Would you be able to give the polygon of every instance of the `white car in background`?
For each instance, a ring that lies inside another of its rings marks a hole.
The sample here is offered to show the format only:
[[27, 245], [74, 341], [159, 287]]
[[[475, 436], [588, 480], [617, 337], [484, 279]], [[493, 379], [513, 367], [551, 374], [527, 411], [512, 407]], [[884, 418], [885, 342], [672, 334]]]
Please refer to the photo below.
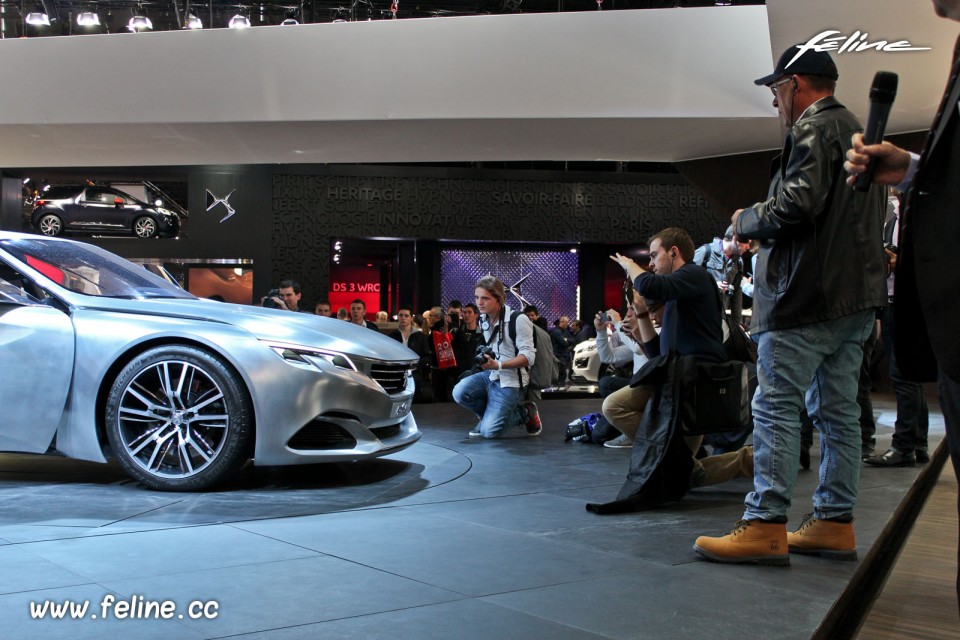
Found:
[[601, 361], [597, 348], [595, 339], [588, 339], [576, 345], [574, 350], [572, 371], [571, 378], [572, 381], [588, 382], [594, 383], [598, 381], [602, 372], [605, 367]]

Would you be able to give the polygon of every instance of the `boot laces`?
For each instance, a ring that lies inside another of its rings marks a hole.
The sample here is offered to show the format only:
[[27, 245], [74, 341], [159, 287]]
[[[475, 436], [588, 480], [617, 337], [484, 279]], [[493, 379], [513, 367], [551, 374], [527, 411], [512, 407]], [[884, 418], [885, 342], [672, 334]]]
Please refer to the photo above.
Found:
[[799, 528], [797, 529], [797, 533], [807, 528], [811, 527], [815, 524], [816, 520], [812, 512], [804, 515], [804, 516]]
[[728, 534], [732, 537], [736, 537], [747, 529], [750, 525], [750, 521], [745, 519], [741, 519], [736, 523], [734, 529]]

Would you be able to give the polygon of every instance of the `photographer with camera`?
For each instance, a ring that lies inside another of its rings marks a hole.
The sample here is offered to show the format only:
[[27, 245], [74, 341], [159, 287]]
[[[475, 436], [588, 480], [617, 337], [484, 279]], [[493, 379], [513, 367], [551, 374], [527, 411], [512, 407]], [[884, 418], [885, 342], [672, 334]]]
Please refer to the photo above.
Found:
[[695, 252], [693, 262], [704, 267], [713, 277], [722, 294], [724, 309], [729, 311], [734, 322], [740, 324], [742, 320], [743, 294], [741, 284], [746, 272], [745, 256], [749, 257], [749, 243], [734, 238], [733, 227], [728, 227], [723, 238], [715, 238], [712, 242], [700, 246]]
[[261, 300], [261, 306], [265, 308], [282, 309], [298, 312], [306, 313], [310, 313], [309, 310], [303, 310], [299, 308], [299, 302], [302, 296], [301, 287], [296, 281], [289, 279], [285, 279], [280, 282], [278, 288], [270, 290]]
[[[532, 323], [527, 316], [510, 309], [506, 304], [506, 291], [502, 280], [487, 274], [476, 283], [475, 302], [481, 314], [479, 325], [482, 332], [475, 361], [479, 371], [458, 382], [453, 391], [454, 401], [479, 416], [478, 425], [468, 433], [469, 437], [498, 438], [507, 428], [522, 427], [529, 436], [538, 436], [542, 429], [536, 405], [531, 402], [521, 402], [523, 388], [529, 384], [528, 367], [534, 363], [535, 353]], [[508, 326], [511, 321], [515, 321], [516, 337], [515, 343]]]
[[[694, 255], [693, 241], [684, 229], [667, 228], [650, 238], [650, 264], [646, 270], [628, 257], [617, 254], [610, 257], [620, 266], [642, 296], [665, 302], [661, 335], [655, 332], [650, 310], [641, 299], [635, 298], [636, 307], [630, 307], [624, 320], [649, 358], [657, 356], [671, 347], [681, 355], [692, 355], [705, 362], [724, 362], [727, 358], [723, 345], [722, 316], [709, 275], [690, 261]], [[602, 410], [604, 416], [630, 443], [634, 440], [646, 405], [654, 393], [654, 386], [640, 383], [614, 392], [605, 398]], [[700, 441], [687, 442], [694, 454], [699, 448]]]

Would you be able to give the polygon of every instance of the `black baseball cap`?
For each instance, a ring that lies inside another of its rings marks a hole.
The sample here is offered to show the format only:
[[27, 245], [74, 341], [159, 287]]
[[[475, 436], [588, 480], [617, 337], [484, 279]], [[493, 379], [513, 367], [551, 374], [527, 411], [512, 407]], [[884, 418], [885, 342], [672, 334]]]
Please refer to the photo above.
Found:
[[781, 77], [791, 74], [823, 76], [837, 81], [839, 75], [836, 65], [828, 52], [806, 49], [794, 60], [803, 44], [789, 47], [780, 57], [773, 73], [755, 80], [755, 85], [769, 85]]

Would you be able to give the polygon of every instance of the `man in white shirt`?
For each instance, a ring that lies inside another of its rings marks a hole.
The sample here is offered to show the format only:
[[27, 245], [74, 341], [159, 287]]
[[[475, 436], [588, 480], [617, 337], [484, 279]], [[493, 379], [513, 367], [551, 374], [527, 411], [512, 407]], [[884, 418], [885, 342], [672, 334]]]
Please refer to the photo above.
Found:
[[[478, 281], [475, 290], [475, 302], [481, 313], [480, 326], [483, 333], [481, 343], [489, 348], [478, 363], [478, 372], [458, 382], [453, 391], [454, 401], [475, 413], [480, 418], [477, 426], [469, 432], [468, 437], [498, 438], [505, 430], [515, 427], [524, 428], [528, 436], [538, 436], [542, 430], [536, 405], [530, 401], [522, 402], [522, 391], [529, 383], [528, 368], [534, 364], [535, 352], [532, 323], [526, 315], [510, 309], [506, 304], [506, 292], [503, 281], [489, 274]], [[515, 327], [515, 336], [510, 329], [511, 322]]]

